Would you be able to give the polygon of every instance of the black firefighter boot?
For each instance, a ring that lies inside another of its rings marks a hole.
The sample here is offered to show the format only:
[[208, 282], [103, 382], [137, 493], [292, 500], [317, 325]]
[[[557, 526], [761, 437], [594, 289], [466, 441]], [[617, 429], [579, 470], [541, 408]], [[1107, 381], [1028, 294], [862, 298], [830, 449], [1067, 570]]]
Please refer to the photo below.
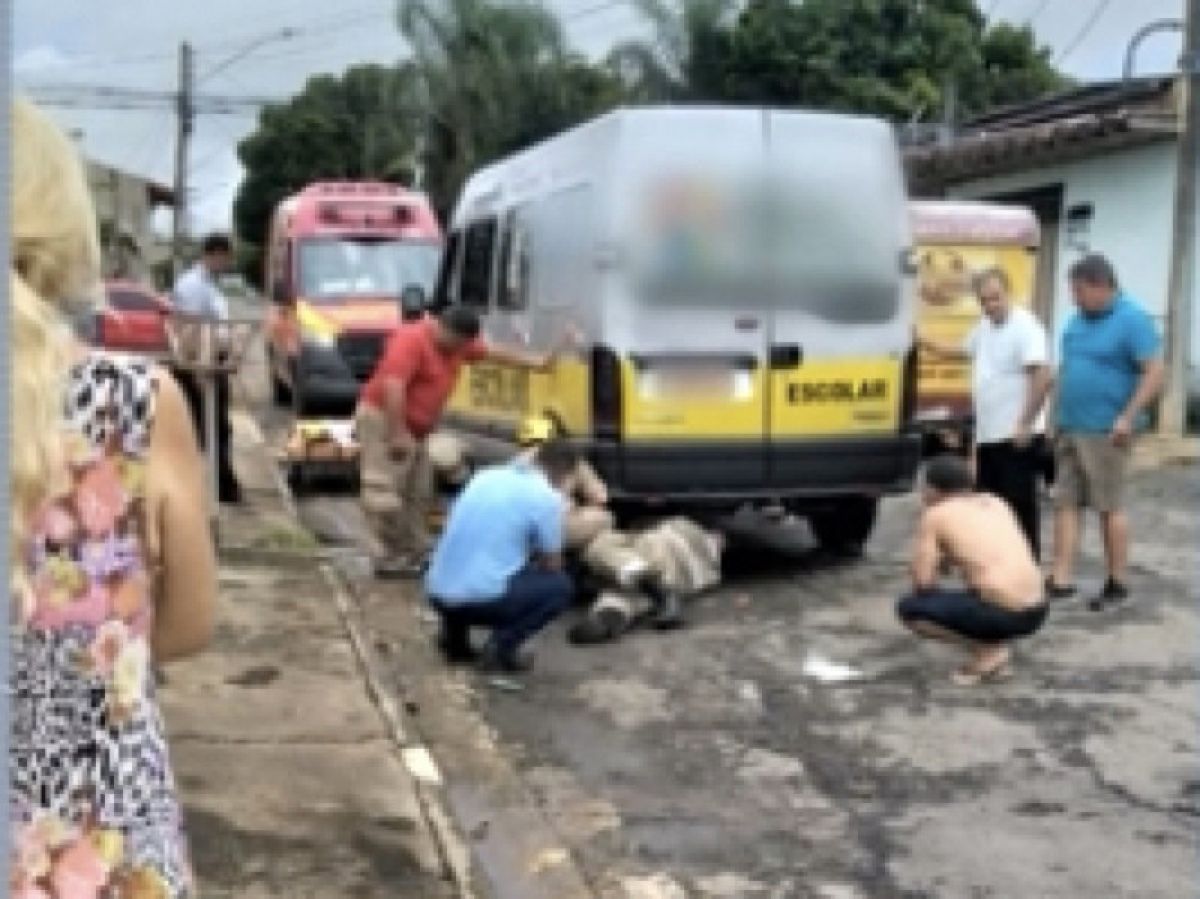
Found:
[[656, 578], [648, 577], [639, 585], [644, 593], [650, 598], [652, 605], [649, 615], [651, 626], [661, 631], [678, 629], [684, 625], [681, 600], [678, 594], [662, 585]]

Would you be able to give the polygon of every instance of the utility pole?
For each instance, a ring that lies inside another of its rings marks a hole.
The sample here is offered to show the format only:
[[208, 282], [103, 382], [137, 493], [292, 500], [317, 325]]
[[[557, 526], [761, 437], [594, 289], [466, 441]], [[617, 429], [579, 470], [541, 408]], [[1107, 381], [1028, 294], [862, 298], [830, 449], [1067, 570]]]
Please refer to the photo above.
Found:
[[177, 128], [174, 182], [174, 214], [172, 256], [174, 273], [176, 277], [181, 273], [186, 246], [188, 211], [188, 172], [189, 146], [194, 127], [194, 52], [190, 43], [184, 41], [179, 48], [179, 87], [177, 99]]
[[1180, 437], [1185, 432], [1193, 305], [1200, 281], [1197, 277], [1197, 243], [1200, 239], [1197, 223], [1197, 183], [1200, 166], [1200, 0], [1188, 0], [1184, 30], [1184, 52], [1181, 69], [1181, 103], [1182, 121], [1177, 168], [1173, 241], [1166, 324], [1166, 384], [1160, 408], [1159, 431], [1163, 436]]
[[953, 143], [956, 129], [958, 98], [958, 85], [955, 76], [949, 75], [943, 83], [943, 98], [942, 121], [939, 136], [939, 144], [946, 145]]

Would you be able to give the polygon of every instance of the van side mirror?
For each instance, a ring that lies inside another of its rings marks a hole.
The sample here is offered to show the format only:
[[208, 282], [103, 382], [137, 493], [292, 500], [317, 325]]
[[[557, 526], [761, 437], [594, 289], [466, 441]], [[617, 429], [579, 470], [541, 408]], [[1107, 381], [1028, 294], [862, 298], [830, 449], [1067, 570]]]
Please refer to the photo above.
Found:
[[424, 288], [418, 285], [409, 285], [402, 290], [400, 301], [402, 317], [406, 320], [420, 318], [427, 310], [427, 296]]

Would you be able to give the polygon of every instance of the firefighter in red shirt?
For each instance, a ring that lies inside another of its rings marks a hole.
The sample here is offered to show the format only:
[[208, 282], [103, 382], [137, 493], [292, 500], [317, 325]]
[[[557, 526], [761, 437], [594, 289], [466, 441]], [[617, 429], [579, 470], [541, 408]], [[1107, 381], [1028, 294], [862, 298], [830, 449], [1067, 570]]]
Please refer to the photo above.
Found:
[[464, 363], [486, 360], [536, 371], [548, 371], [570, 340], [543, 356], [491, 345], [480, 336], [480, 318], [464, 307], [452, 307], [439, 314], [401, 325], [393, 334], [375, 370], [361, 392], [356, 413], [356, 431], [360, 448], [361, 502], [375, 539], [375, 570], [378, 577], [408, 577], [420, 574], [432, 543], [427, 528], [427, 514], [432, 492], [432, 474], [425, 445], [426, 438], [435, 430]]

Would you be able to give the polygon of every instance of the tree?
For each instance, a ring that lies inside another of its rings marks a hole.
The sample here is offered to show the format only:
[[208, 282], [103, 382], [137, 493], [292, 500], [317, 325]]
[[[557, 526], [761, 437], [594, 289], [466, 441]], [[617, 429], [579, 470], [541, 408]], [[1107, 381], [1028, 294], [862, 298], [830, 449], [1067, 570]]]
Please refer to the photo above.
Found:
[[324, 75], [311, 78], [304, 90], [288, 103], [263, 110], [257, 131], [240, 143], [237, 153], [247, 172], [234, 202], [234, 223], [245, 247], [242, 258], [243, 272], [256, 284], [261, 279], [261, 252], [275, 207], [282, 199], [313, 181], [333, 179], [376, 179], [410, 182], [423, 123], [416, 91], [417, 79], [411, 66], [366, 65], [352, 68], [340, 76]]
[[412, 47], [415, 68], [420, 78], [429, 131], [424, 156], [427, 188], [440, 212], [447, 214], [463, 182], [473, 170], [615, 105], [620, 96], [617, 81], [567, 51], [558, 20], [541, 5], [533, 2], [497, 3], [486, 0], [402, 0], [399, 17], [400, 27]]
[[982, 48], [983, 61], [986, 80], [977, 105], [978, 111], [1019, 103], [1067, 86], [1067, 79], [1056, 71], [1051, 64], [1049, 47], [1038, 47], [1033, 30], [1027, 26], [1015, 27], [1006, 23], [999, 23], [985, 31]]
[[621, 79], [631, 97], [644, 101], [684, 101], [723, 98], [724, 64], [729, 52], [730, 28], [736, 9], [728, 0], [647, 0], [635, 0], [638, 9], [651, 26], [653, 35], [650, 41], [629, 41], [618, 45], [609, 54], [607, 64]]
[[1004, 24], [990, 27], [973, 0], [811, 0], [752, 0], [731, 31], [720, 98], [743, 103], [792, 105], [880, 115], [894, 120], [913, 121], [940, 119], [948, 87], [954, 86], [960, 114], [979, 113], [997, 104], [1028, 100], [1066, 83], [1050, 64], [1048, 51], [1037, 46], [1031, 30]]

